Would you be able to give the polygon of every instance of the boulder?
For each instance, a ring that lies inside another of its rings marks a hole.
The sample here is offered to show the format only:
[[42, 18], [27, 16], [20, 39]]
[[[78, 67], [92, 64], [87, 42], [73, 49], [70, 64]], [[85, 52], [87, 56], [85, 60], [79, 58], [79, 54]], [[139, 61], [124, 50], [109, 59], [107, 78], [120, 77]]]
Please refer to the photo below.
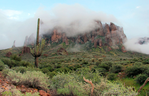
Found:
[[39, 95], [42, 96], [51, 96], [51, 95], [47, 93], [43, 90], [39, 90]]

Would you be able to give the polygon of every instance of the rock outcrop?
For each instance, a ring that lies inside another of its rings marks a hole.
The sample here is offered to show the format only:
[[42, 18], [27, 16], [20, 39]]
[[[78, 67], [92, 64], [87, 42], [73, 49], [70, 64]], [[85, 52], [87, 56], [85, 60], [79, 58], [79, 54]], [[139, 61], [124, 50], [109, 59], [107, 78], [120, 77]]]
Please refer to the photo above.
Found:
[[123, 31], [123, 28], [120, 27], [111, 22], [110, 24], [104, 23], [106, 24], [102, 24], [101, 21], [98, 21], [96, 20], [98, 28], [95, 29], [89, 32], [85, 32], [81, 34], [81, 33], [73, 37], [68, 37], [66, 33], [60, 30], [60, 27], [57, 27], [52, 30], [54, 31], [44, 34], [43, 38], [46, 38], [48, 41], [47, 45], [50, 44], [54, 43], [54, 42], [58, 43], [59, 42], [65, 42], [66, 46], [67, 44], [68, 46], [70, 41], [73, 42], [81, 44], [85, 44], [86, 42], [91, 41], [92, 45], [96, 48], [98, 47], [96, 46], [103, 47], [101, 46], [105, 46], [109, 47], [109, 50], [114, 49], [119, 49], [118, 45], [122, 45], [125, 41], [127, 38]]
[[30, 53], [30, 48], [25, 46], [24, 46], [22, 50], [22, 54], [26, 53]]

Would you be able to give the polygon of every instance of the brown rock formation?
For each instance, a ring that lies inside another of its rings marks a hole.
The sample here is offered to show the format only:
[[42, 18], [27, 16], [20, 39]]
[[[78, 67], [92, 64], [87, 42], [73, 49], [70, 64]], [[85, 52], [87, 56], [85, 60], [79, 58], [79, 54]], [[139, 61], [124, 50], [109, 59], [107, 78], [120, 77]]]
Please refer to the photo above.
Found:
[[108, 24], [106, 24], [105, 23], [104, 32], [106, 36], [110, 34], [110, 28]]
[[124, 46], [122, 46], [121, 51], [125, 53], [126, 52], [127, 52]]
[[62, 32], [57, 30], [59, 30], [58, 28], [53, 30], [53, 32], [51, 36], [49, 36], [50, 41], [55, 42], [59, 42], [59, 39], [63, 39], [61, 40], [67, 44], [65, 45], [69, 45], [69, 44], [68, 40], [69, 41], [75, 42], [83, 44], [90, 40], [91, 40], [92, 44], [93, 42], [94, 44], [95, 49], [99, 44], [99, 47], [106, 46], [108, 46], [114, 49], [114, 48], [119, 49], [117, 45], [120, 45], [125, 42], [126, 38], [127, 40], [126, 36], [123, 31], [123, 28], [120, 27], [115, 25], [114, 23], [110, 23], [110, 25], [107, 24], [107, 22], [103, 28], [103, 26], [101, 22], [102, 21], [96, 21], [98, 25], [96, 26], [98, 27], [90, 32], [82, 34], [77, 35], [77, 36], [72, 37], [68, 37], [67, 38], [66, 33], [60, 33]]
[[112, 31], [116, 31], [117, 29], [114, 23], [111, 22], [110, 25], [110, 30]]
[[104, 36], [104, 33], [101, 21], [96, 22], [99, 24], [99, 27], [97, 31], [97, 35]]
[[6, 53], [6, 57], [10, 57], [12, 54], [13, 53], [10, 52]]
[[54, 42], [58, 42], [58, 38], [59, 40], [62, 36], [60, 32], [59, 34], [56, 29], [54, 29], [53, 34], [51, 38], [51, 41]]
[[95, 39], [94, 42], [94, 47], [97, 48], [98, 39]]
[[103, 40], [99, 39], [99, 47], [103, 46], [102, 45], [102, 41]]
[[30, 53], [30, 48], [25, 46], [24, 46], [22, 50], [22, 54], [26, 53]]
[[85, 33], [84, 35], [84, 43], [88, 42], [87, 41], [87, 37]]

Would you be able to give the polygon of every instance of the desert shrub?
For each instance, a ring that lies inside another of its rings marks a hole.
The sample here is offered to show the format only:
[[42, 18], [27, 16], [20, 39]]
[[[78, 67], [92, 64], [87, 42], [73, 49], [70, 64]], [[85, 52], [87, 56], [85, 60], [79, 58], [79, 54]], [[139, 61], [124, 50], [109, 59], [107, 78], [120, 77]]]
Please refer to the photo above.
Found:
[[140, 66], [144, 63], [140, 62], [135, 62], [134, 65], [139, 66]]
[[105, 68], [99, 68], [95, 69], [101, 74], [99, 75], [105, 76], [107, 71]]
[[[91, 85], [85, 82], [83, 83], [77, 78], [81, 76], [79, 76], [75, 74], [69, 73], [70, 74], [59, 73], [59, 74], [53, 77], [50, 81], [51, 89], [57, 89], [57, 93], [60, 94], [64, 94], [62, 95], [73, 93], [74, 95], [81, 96], [89, 96], [91, 92], [90, 89], [91, 91]], [[100, 78], [100, 82], [95, 84], [96, 83], [92, 83], [94, 84], [94, 87], [93, 96], [115, 96], [113, 95], [122, 96], [136, 96], [137, 94], [137, 92], [133, 90], [132, 91], [132, 87], [124, 87], [124, 85], [123, 84], [119, 82], [115, 82], [113, 83], [109, 81], [104, 79], [103, 77], [98, 77]], [[83, 77], [80, 78], [83, 79]]]
[[54, 71], [56, 72], [60, 72], [63, 73], [61, 72], [67, 73], [72, 70], [68, 69], [70, 68], [63, 67], [65, 68], [59, 68]]
[[81, 65], [79, 64], [77, 64], [73, 66], [73, 70], [77, 70], [75, 69], [81, 68]]
[[80, 96], [87, 96], [89, 92], [90, 91], [86, 92], [86, 90], [80, 85], [82, 85], [80, 81], [80, 84], [78, 81], [77, 83], [77, 78], [78, 76], [74, 74], [69, 74], [59, 73], [59, 74], [53, 77], [50, 81], [50, 87], [53, 89], [57, 89], [57, 93], [60, 94], [70, 94], [71, 92], [75, 95]]
[[13, 70], [11, 69], [6, 68], [2, 70], [2, 75], [5, 77], [9, 74], [7, 73]]
[[11, 69], [11, 67], [22, 66], [28, 67], [27, 66], [33, 67], [34, 66], [30, 63], [25, 61], [21, 61], [11, 60], [7, 58], [3, 58], [2, 61], [3, 63], [4, 61], [4, 64], [8, 65]]
[[53, 72], [48, 72], [47, 75], [51, 78], [57, 74], [54, 70]]
[[47, 68], [43, 68], [40, 70], [44, 73], [48, 73], [49, 71], [49, 69]]
[[101, 62], [102, 62], [103, 58], [98, 58], [98, 61]]
[[143, 64], [149, 64], [149, 59], [145, 59], [144, 61], [143, 59]]
[[92, 79], [92, 82], [95, 83], [99, 83], [100, 81], [100, 73], [96, 70], [95, 72], [91, 72], [93, 71], [89, 68], [79, 68], [75, 71], [75, 75], [76, 73], [79, 77], [78, 76], [78, 80], [83, 82], [82, 79], [83, 81], [82, 77], [84, 77], [88, 79]]
[[110, 80], [115, 80], [116, 79], [116, 75], [114, 73], [110, 73], [107, 75], [107, 79]]
[[118, 82], [112, 82], [106, 81], [106, 88], [103, 90], [101, 95], [95, 95], [98, 96], [137, 96], [138, 94], [135, 90], [131, 90], [134, 88], [130, 87], [125, 87], [122, 83]]
[[110, 68], [110, 72], [116, 73], [121, 72], [123, 67], [121, 66], [123, 65], [117, 64], [115, 65], [114, 65]]
[[10, 59], [11, 57], [11, 60], [20, 61], [21, 61], [21, 57], [20, 57], [16, 55], [11, 55]]
[[148, 70], [143, 71], [143, 74], [146, 74], [149, 78], [149, 68], [146, 69]]
[[8, 72], [8, 74], [7, 78], [10, 80], [11, 80], [12, 83], [16, 85], [20, 85], [21, 84], [29, 86], [35, 88], [44, 90], [48, 90], [47, 89], [49, 85], [48, 80], [49, 82], [48, 77], [48, 76], [40, 71], [25, 71], [27, 72], [23, 74], [19, 72], [17, 72], [13, 70], [13, 71]]
[[93, 62], [95, 62], [95, 59], [93, 58], [90, 60]]
[[86, 64], [88, 64], [88, 62], [84, 60], [81, 62], [81, 65]]
[[28, 92], [27, 92], [24, 94], [19, 91], [20, 90], [15, 89], [11, 89], [11, 91], [6, 91], [2, 92], [2, 96], [40, 96], [39, 93], [39, 92], [32, 93]]
[[98, 66], [101, 64], [100, 60], [99, 62], [98, 60], [95, 64]]
[[2, 91], [2, 96], [12, 96], [12, 92], [10, 91], [4, 91], [3, 93]]
[[20, 64], [22, 66], [28, 67], [27, 66], [33, 67], [33, 64], [30, 63], [25, 61], [21, 61]]
[[38, 68], [34, 67], [28, 67], [27, 66], [26, 71], [42, 71]]
[[99, 65], [98, 68], [103, 68], [107, 70], [108, 72], [110, 68], [111, 67], [103, 63]]
[[22, 73], [26, 72], [26, 67], [20, 66], [18, 67], [13, 67], [10, 69], [16, 70], [14, 71]]
[[147, 78], [148, 76], [145, 74], [140, 74], [136, 77], [135, 81], [140, 84], [143, 84]]
[[0, 71], [2, 71], [5, 67], [4, 63], [0, 60]]
[[132, 67], [128, 67], [125, 71], [128, 77], [132, 77], [142, 73], [148, 69], [146, 67], [138, 66], [130, 66]]

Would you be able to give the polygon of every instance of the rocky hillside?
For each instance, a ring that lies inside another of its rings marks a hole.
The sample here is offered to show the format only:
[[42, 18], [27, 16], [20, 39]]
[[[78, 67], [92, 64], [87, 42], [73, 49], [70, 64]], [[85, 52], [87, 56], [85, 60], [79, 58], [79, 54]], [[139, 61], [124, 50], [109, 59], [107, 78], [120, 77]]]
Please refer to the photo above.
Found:
[[[58, 43], [63, 42], [67, 45], [68, 45], [72, 42], [80, 44], [86, 44], [88, 42], [92, 43], [92, 47], [96, 47], [94, 48], [106, 46], [109, 49], [107, 50], [118, 49], [120, 48], [119, 45], [121, 46], [121, 50], [124, 52], [126, 52], [125, 48], [122, 46], [123, 42], [127, 39], [125, 34], [124, 33], [123, 28], [120, 27], [111, 22], [110, 24], [104, 23], [106, 24], [102, 24], [101, 21], [95, 21], [97, 25], [97, 28], [89, 32], [86, 32], [78, 34], [74, 36], [67, 36], [66, 32], [59, 31], [60, 27], [56, 27], [51, 31], [50, 31], [43, 35], [43, 38], [46, 39], [47, 43], [47, 45], [50, 45], [54, 43]], [[30, 40], [25, 40], [28, 41]], [[26, 46], [26, 43], [25, 44]]]

